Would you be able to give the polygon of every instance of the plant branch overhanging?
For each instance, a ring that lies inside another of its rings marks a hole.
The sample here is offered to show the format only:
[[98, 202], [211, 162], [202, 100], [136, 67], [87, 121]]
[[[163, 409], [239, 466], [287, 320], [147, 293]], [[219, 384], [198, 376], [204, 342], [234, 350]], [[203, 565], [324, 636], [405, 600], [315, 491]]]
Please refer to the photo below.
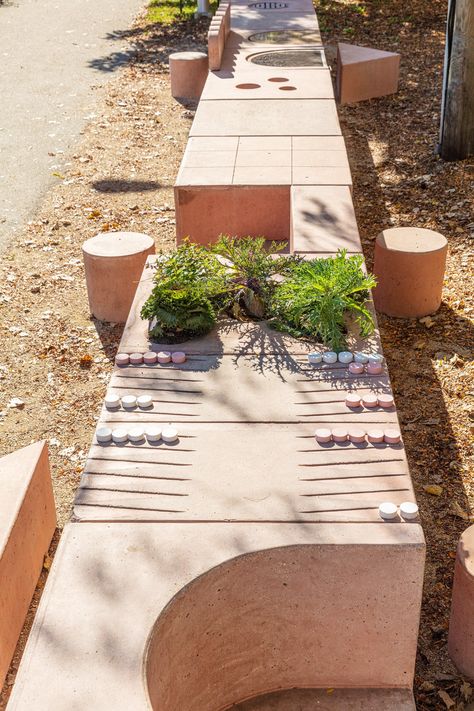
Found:
[[346, 322], [348, 315], [357, 322], [362, 336], [367, 336], [373, 331], [374, 323], [366, 302], [376, 282], [373, 276], [364, 272], [362, 255], [349, 256], [342, 250], [334, 257], [306, 260], [299, 257], [280, 254], [287, 244], [283, 242], [273, 242], [268, 246], [264, 238], [235, 238], [221, 236], [216, 244], [207, 247], [186, 241], [169, 255], [161, 255], [157, 262], [152, 293], [142, 308], [141, 317], [150, 321], [150, 337], [161, 342], [177, 343], [208, 332], [214, 327], [221, 316], [229, 316], [242, 321], [266, 319], [273, 328], [300, 337], [307, 337], [321, 341], [327, 346], [337, 350], [345, 348]]

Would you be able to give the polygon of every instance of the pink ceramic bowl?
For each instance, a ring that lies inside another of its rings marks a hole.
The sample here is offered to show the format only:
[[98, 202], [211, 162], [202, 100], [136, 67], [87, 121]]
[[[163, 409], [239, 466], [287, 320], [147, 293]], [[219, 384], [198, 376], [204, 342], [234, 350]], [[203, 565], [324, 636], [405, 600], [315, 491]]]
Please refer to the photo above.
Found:
[[143, 360], [145, 364], [149, 365], [156, 364], [157, 360], [157, 354], [154, 352], [150, 351], [146, 353], [145, 353], [143, 357]]
[[378, 402], [379, 406], [385, 409], [386, 409], [390, 408], [394, 406], [394, 400], [392, 395], [388, 394], [381, 394], [379, 395], [378, 396]]
[[349, 373], [353, 375], [359, 375], [363, 373], [364, 372], [364, 368], [363, 364], [355, 362], [351, 362], [348, 367]]
[[315, 431], [315, 435], [317, 442], [322, 443], [327, 443], [331, 441], [332, 437], [331, 430], [324, 428], [320, 428]]
[[371, 375], [377, 375], [382, 373], [383, 369], [382, 364], [369, 362], [366, 366], [366, 372]]
[[347, 393], [345, 401], [346, 406], [350, 408], [357, 408], [361, 406], [361, 397], [356, 393]]
[[349, 440], [353, 443], [364, 443], [366, 438], [366, 434], [364, 430], [356, 427], [350, 427], [348, 433]]
[[172, 353], [171, 359], [172, 357], [172, 362], [176, 364], [181, 364], [185, 362], [186, 360], [186, 354], [183, 352], [178, 352], [180, 351]]
[[121, 366], [125, 366], [129, 364], [130, 362], [130, 358], [128, 354], [124, 353], [118, 353], [115, 358], [115, 361], [116, 365]]
[[348, 437], [348, 433], [347, 429], [341, 427], [337, 427], [332, 429], [332, 437], [333, 441], [338, 442], [343, 442], [347, 441]]
[[163, 364], [169, 363], [171, 360], [171, 354], [170, 352], [162, 351], [157, 354], [157, 357], [158, 363]]
[[378, 403], [378, 399], [376, 395], [371, 393], [362, 396], [362, 404], [367, 408], [372, 408], [377, 407]]
[[384, 441], [389, 444], [396, 444], [400, 442], [401, 440], [401, 435], [400, 430], [396, 429], [386, 429], [384, 433]]
[[380, 430], [372, 429], [367, 432], [367, 438], [369, 442], [374, 444], [377, 443], [382, 443], [384, 440], [384, 432]]
[[130, 356], [130, 363], [134, 365], [137, 365], [143, 363], [143, 354], [141, 353], [132, 353]]

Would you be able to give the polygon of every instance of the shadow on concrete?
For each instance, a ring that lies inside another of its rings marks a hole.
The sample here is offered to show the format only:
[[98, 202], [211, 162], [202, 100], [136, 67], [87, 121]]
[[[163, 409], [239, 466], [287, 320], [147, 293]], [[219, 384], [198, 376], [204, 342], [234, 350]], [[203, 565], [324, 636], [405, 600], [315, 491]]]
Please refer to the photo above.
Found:
[[141, 192], [159, 190], [162, 186], [159, 182], [155, 181], [127, 180], [109, 179], [93, 181], [91, 184], [94, 190], [105, 193]]

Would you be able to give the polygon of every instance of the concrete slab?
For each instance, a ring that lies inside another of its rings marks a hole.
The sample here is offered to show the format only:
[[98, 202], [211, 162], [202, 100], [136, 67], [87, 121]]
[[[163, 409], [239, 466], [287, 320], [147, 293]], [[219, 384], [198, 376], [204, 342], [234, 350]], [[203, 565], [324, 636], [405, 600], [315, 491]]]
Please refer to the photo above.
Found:
[[340, 249], [346, 249], [350, 252], [361, 252], [361, 246], [358, 229], [349, 187], [341, 186], [294, 186], [291, 190], [291, 241], [292, 249], [297, 253], [303, 252], [308, 253], [334, 252]]
[[261, 32], [267, 30], [275, 30], [286, 29], [318, 31], [319, 29], [315, 14], [311, 11], [294, 13], [281, 10], [272, 13], [258, 10], [243, 12], [238, 12], [237, 9], [232, 8], [231, 13], [231, 29], [236, 31], [245, 30], [250, 30], [253, 32]]
[[0, 688], [3, 684], [43, 565], [44, 556], [47, 552], [56, 526], [55, 507], [49, 465], [47, 444], [42, 441], [5, 455], [0, 461]]
[[[276, 45], [283, 46], [287, 45], [296, 46], [303, 44], [307, 44], [322, 45], [322, 39], [319, 29], [307, 30], [292, 29], [274, 30], [269, 26], [268, 28], [257, 32], [251, 29], [239, 29], [233, 28], [229, 34], [225, 45], [234, 48], [259, 45], [268, 46]], [[271, 24], [271, 18], [268, 23]]]
[[[210, 73], [200, 101], [214, 100], [245, 99], [280, 99], [283, 94], [289, 99], [333, 99], [333, 87], [329, 69], [313, 69], [288, 71], [281, 68], [263, 67], [254, 64], [247, 67]], [[285, 81], [275, 82], [274, 78], [280, 78]]]
[[338, 43], [337, 68], [337, 93], [338, 99], [342, 104], [356, 102], [388, 95], [396, 92], [398, 87], [400, 58], [399, 54], [361, 46]]
[[200, 102], [190, 132], [190, 136], [266, 136], [319, 135], [340, 136], [341, 132], [334, 101], [322, 99], [315, 100], [311, 99], [303, 100], [297, 99], [289, 101], [279, 100], [265, 100], [265, 104], [255, 99], [229, 101], [224, 113], [221, 102], [211, 100]]
[[[212, 711], [279, 687], [409, 687], [412, 681], [421, 593], [424, 546], [419, 525], [273, 524], [78, 524], [66, 526], [39, 608], [8, 707], [9, 711], [68, 711], [126, 709], [172, 711]], [[48, 670], [48, 684], [44, 684], [44, 669]], [[400, 635], [400, 619], [405, 621]]]

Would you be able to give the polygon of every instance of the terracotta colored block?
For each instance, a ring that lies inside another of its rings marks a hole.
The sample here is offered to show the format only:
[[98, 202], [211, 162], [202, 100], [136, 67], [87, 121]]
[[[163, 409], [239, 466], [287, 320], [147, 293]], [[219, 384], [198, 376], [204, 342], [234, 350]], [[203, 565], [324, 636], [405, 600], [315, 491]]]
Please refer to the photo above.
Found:
[[40, 442], [16, 451], [0, 459], [0, 669], [0, 689], [3, 684], [43, 565], [44, 556], [47, 552], [56, 526], [56, 514], [49, 466], [47, 444]]
[[235, 707], [234, 711], [297, 711], [314, 711], [319, 708], [323, 711], [386, 711], [417, 711], [412, 692], [405, 689], [345, 689], [337, 688], [328, 693], [328, 689], [295, 689], [275, 692], [254, 698]]
[[288, 101], [283, 99], [266, 100], [264, 119], [262, 121], [262, 102], [254, 99], [228, 101], [224, 111], [221, 101], [200, 101], [190, 133], [191, 136], [266, 136], [319, 135], [340, 136], [341, 132], [334, 100], [319, 99], [295, 100]]
[[[268, 239], [280, 240], [287, 238], [289, 232], [290, 210], [290, 195], [288, 186], [278, 186], [266, 187], [262, 185], [253, 187], [242, 186], [190, 188], [178, 186], [175, 189], [176, 221], [177, 242], [188, 236], [194, 241], [203, 244], [213, 243], [222, 233], [236, 236], [263, 235]], [[204, 214], [206, 219], [201, 219]]]
[[87, 287], [90, 308], [91, 312], [97, 319], [110, 322], [122, 323], [126, 321], [141, 274], [147, 258], [156, 251], [153, 239], [145, 234], [129, 232], [106, 232], [89, 239], [82, 245]]
[[171, 85], [171, 93], [174, 98], [188, 100], [199, 100], [206, 81], [208, 73], [208, 59], [207, 55], [201, 52], [189, 51], [172, 53], [169, 57], [169, 61]]
[[[408, 690], [412, 682], [423, 575], [424, 543], [419, 524], [379, 523], [368, 525], [330, 524], [303, 526], [291, 524], [99, 524], [71, 524], [65, 529], [18, 673], [8, 711], [46, 711], [75, 708], [80, 697], [80, 707], [103, 711], [126, 709], [169, 711], [200, 711], [221, 708], [273, 690], [297, 687], [397, 687]], [[44, 683], [44, 669], [48, 670], [48, 684]]]
[[342, 43], [338, 44], [336, 90], [339, 103], [343, 104], [361, 101], [396, 93], [398, 89], [400, 54], [388, 52], [375, 49]]
[[291, 250], [297, 253], [307, 253], [336, 252], [340, 249], [346, 249], [350, 252], [361, 252], [361, 245], [350, 191], [348, 187], [342, 186], [326, 186], [292, 186], [291, 191]]
[[375, 247], [374, 273], [379, 283], [373, 292], [376, 309], [390, 316], [405, 318], [419, 318], [437, 311], [441, 303], [447, 251], [447, 240], [443, 235], [427, 229], [407, 227], [386, 229], [377, 236]]
[[451, 613], [448, 640], [448, 651], [456, 666], [460, 672], [470, 678], [474, 678], [474, 565], [473, 561], [474, 541], [474, 525], [465, 530], [460, 539], [457, 549], [453, 587]]

